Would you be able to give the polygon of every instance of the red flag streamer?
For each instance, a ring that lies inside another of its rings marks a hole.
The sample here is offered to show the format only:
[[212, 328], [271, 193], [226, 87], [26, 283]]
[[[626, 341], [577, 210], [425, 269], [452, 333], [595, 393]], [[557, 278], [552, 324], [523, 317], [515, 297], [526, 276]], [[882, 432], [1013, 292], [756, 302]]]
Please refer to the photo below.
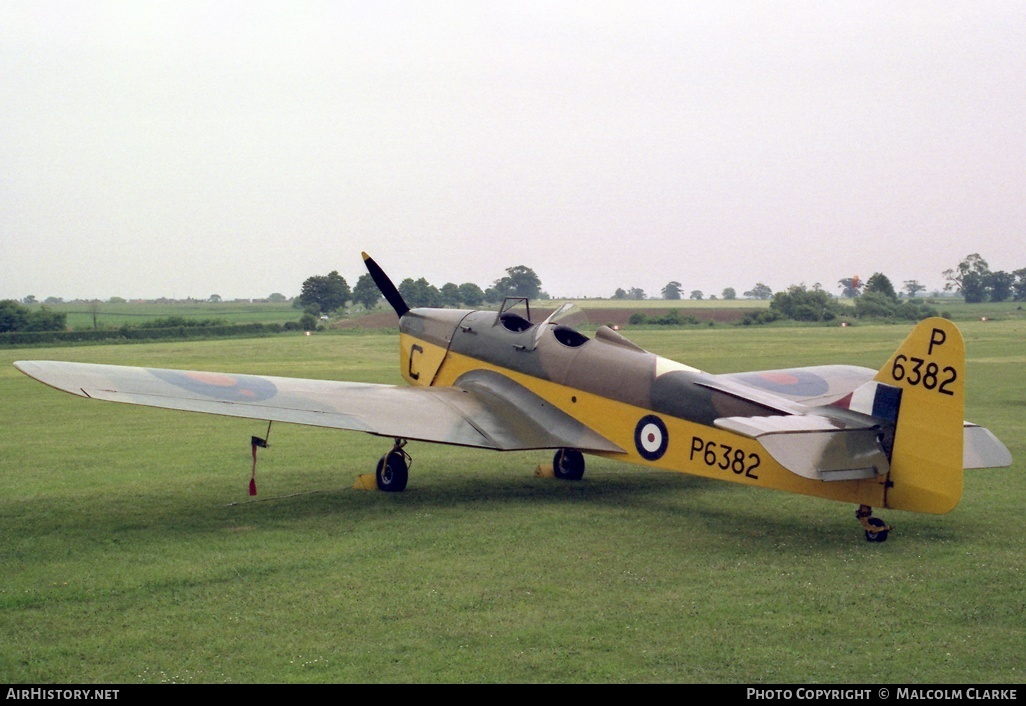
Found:
[[264, 439], [256, 436], [251, 436], [251, 447], [253, 463], [252, 466], [251, 478], [249, 486], [249, 496], [257, 496], [257, 491], [255, 477], [257, 461], [257, 448], [267, 448], [270, 430], [272, 422], [269, 422], [267, 432]]
[[249, 496], [257, 496], [257, 491], [255, 477], [257, 458], [258, 437], [252, 437], [252, 441], [251, 445], [253, 462], [252, 467], [251, 478], [249, 486]]

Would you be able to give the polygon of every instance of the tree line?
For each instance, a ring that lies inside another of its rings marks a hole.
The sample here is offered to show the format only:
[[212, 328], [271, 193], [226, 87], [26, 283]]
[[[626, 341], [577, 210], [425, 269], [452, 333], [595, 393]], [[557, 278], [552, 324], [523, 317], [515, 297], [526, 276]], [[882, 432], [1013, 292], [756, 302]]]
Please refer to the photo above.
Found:
[[852, 317], [857, 319], [876, 318], [916, 321], [939, 315], [937, 311], [924, 300], [912, 297], [900, 298], [889, 279], [882, 273], [875, 273], [864, 284], [854, 283], [853, 289], [854, 309], [842, 303], [820, 287], [808, 288], [804, 285], [793, 285], [786, 290], [774, 294], [767, 309], [749, 313], [741, 320], [744, 325], [768, 323], [780, 319], [813, 322], [822, 321], [826, 322]]
[[964, 298], [966, 303], [999, 302], [1011, 300], [1018, 301], [1026, 301], [1026, 268], [1021, 268], [1010, 273], [1003, 271], [991, 271], [987, 262], [977, 252], [969, 255], [955, 268], [947, 270], [943, 273], [947, 281], [945, 291], [957, 290]]
[[[505, 269], [506, 274], [484, 289], [474, 283], [446, 283], [440, 289], [423, 278], [405, 278], [398, 286], [399, 292], [411, 307], [476, 307], [484, 303], [498, 304], [507, 296], [546, 299], [550, 296], [542, 290], [540, 278], [530, 266], [518, 265]], [[856, 317], [877, 316], [891, 318], [916, 319], [931, 315], [932, 309], [915, 298], [927, 288], [916, 280], [905, 280], [903, 290], [908, 296], [903, 300], [884, 273], [875, 273], [865, 281], [857, 277], [843, 278], [837, 282], [842, 297], [854, 299]], [[1009, 272], [991, 270], [986, 260], [978, 253], [971, 253], [955, 267], [944, 271], [945, 291], [956, 291], [968, 303], [1015, 301], [1026, 301], [1026, 267]], [[382, 296], [369, 274], [362, 275], [352, 289], [336, 269], [325, 276], [312, 276], [303, 281], [301, 293], [293, 302], [296, 307], [305, 310], [301, 324], [308, 329], [316, 326], [317, 317], [337, 311], [352, 302], [370, 310], [379, 304]], [[770, 308], [746, 316], [745, 323], [760, 323], [780, 317], [806, 321], [823, 321], [851, 314], [851, 309], [839, 309], [839, 303], [817, 283], [810, 289], [803, 285], [793, 285], [784, 291], [775, 293], [763, 282], [742, 293], [748, 299], [770, 300]], [[27, 332], [58, 331], [66, 329], [67, 314], [50, 310], [46, 306], [30, 307], [11, 299], [0, 301], [0, 332]], [[662, 299], [681, 300], [685, 289], [679, 281], [673, 280], [661, 289]], [[642, 288], [617, 289], [611, 298], [622, 300], [642, 300], [648, 297]], [[737, 299], [736, 291], [729, 286], [720, 293], [723, 300]], [[705, 294], [699, 290], [691, 290], [690, 299], [701, 300]], [[283, 295], [276, 293], [268, 298], [272, 301], [286, 301]], [[39, 304], [33, 295], [23, 299], [24, 304]], [[220, 300], [220, 296], [212, 295], [210, 301]], [[51, 297], [49, 303], [59, 302]]]
[[0, 305], [0, 333], [13, 332], [27, 332], [60, 331], [66, 328], [67, 314], [50, 310], [44, 306], [34, 310], [13, 300], [1, 300]]
[[[431, 284], [424, 278], [406, 278], [398, 286], [399, 292], [411, 307], [475, 307], [485, 303], [498, 303], [508, 296], [548, 298], [536, 273], [529, 267], [519, 265], [505, 269], [507, 274], [485, 290], [473, 283], [447, 283], [440, 288]], [[916, 297], [927, 288], [917, 280], [905, 280], [901, 294], [885, 274], [878, 272], [865, 280], [856, 276], [839, 279], [840, 297], [854, 299], [854, 317], [879, 317], [917, 320], [936, 312]], [[810, 289], [804, 285], [793, 285], [784, 291], [775, 293], [765, 284], [760, 282], [742, 293], [746, 299], [770, 300], [770, 308], [747, 316], [746, 323], [761, 323], [778, 317], [805, 321], [822, 321], [853, 314], [817, 282]], [[1026, 300], [1026, 267], [1012, 272], [991, 271], [986, 261], [977, 253], [966, 257], [957, 267], [945, 271], [946, 291], [957, 290], [968, 304], [987, 301]], [[312, 315], [327, 314], [342, 308], [351, 302], [372, 310], [380, 301], [380, 293], [368, 274], [361, 275], [353, 291], [336, 270], [327, 275], [307, 278], [294, 305]], [[616, 288], [611, 298], [626, 301], [647, 299], [647, 294], [640, 287]], [[662, 299], [681, 300], [686, 291], [680, 281], [673, 280], [661, 289]], [[719, 296], [725, 301], [738, 298], [735, 288], [726, 287]], [[689, 299], [702, 300], [705, 295], [701, 290], [691, 290]]]
[[[470, 281], [462, 284], [446, 283], [440, 288], [430, 283], [424, 277], [417, 279], [407, 278], [398, 283], [397, 290], [410, 307], [475, 307], [485, 303], [500, 303], [505, 297], [548, 298], [547, 294], [542, 291], [540, 278], [530, 267], [518, 265], [505, 269], [506, 275], [485, 289]], [[362, 274], [352, 290], [337, 270], [325, 276], [311, 276], [303, 282], [300, 294], [294, 302], [295, 306], [314, 316], [331, 313], [343, 308], [350, 302], [360, 305], [369, 310], [376, 306], [381, 298], [380, 292], [369, 274]]]
[[[1011, 272], [991, 271], [987, 262], [976, 252], [962, 260], [956, 268], [946, 270], [942, 273], [946, 281], [944, 291], [955, 291], [963, 297], [966, 303], [1017, 301], [1026, 301], [1026, 267]], [[882, 293], [895, 298], [900, 297], [893, 285], [882, 273], [876, 273], [866, 281], [856, 276], [839, 279], [837, 284], [841, 297], [855, 299], [866, 293]], [[760, 282], [742, 294], [747, 299], [765, 300], [774, 298], [774, 293], [770, 287]], [[679, 281], [670, 281], [661, 290], [662, 298], [668, 300], [682, 300], [685, 289]], [[633, 287], [628, 290], [617, 288], [611, 298], [622, 300], [643, 300], [648, 297], [642, 288]], [[916, 280], [906, 280], [903, 284], [903, 292], [910, 298], [915, 298], [919, 292], [925, 291], [927, 287]], [[735, 288], [727, 287], [722, 291], [721, 298], [725, 300], [737, 299]], [[701, 301], [705, 294], [700, 290], [692, 290], [688, 298]], [[812, 286], [811, 291], [823, 291], [822, 285], [817, 283]], [[823, 297], [831, 296], [824, 292]]]

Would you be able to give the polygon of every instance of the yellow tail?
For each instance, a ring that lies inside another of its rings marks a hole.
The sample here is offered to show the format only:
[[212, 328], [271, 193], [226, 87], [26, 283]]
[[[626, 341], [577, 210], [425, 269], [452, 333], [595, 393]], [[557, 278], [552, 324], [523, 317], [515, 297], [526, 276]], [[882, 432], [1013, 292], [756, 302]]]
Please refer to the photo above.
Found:
[[965, 346], [958, 328], [947, 319], [931, 318], [919, 323], [876, 376], [875, 381], [902, 389], [885, 500], [886, 507], [890, 508], [938, 514], [949, 512], [959, 503], [962, 494], [963, 467], [965, 367]]

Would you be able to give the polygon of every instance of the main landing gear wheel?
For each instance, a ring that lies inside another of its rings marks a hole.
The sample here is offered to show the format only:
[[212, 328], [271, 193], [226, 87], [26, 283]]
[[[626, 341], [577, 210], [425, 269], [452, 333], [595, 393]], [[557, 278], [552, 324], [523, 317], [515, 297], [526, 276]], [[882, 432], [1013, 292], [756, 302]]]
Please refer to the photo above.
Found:
[[394, 447], [379, 460], [376, 469], [376, 481], [378, 489], [385, 492], [402, 492], [406, 487], [408, 480], [408, 473], [410, 457], [403, 449], [405, 441], [397, 439]]
[[582, 453], [574, 449], [559, 449], [554, 456], [553, 463], [554, 477], [565, 480], [581, 480], [583, 476], [585, 468], [585, 461]]
[[874, 517], [868, 518], [868, 523], [874, 527], [883, 528], [876, 531], [867, 530], [865, 533], [866, 540], [870, 542], [883, 542], [887, 540], [889, 529], [888, 525], [881, 519]]

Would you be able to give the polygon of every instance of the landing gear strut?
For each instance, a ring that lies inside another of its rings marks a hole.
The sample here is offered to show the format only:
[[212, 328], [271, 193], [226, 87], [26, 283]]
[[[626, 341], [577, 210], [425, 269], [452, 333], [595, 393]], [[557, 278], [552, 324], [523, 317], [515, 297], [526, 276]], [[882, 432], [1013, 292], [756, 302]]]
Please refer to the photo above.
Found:
[[396, 438], [393, 448], [380, 459], [376, 468], [376, 482], [379, 490], [387, 492], [402, 492], [406, 487], [408, 480], [408, 470], [412, 460], [408, 453], [403, 448], [407, 443], [405, 439]]
[[867, 541], [872, 542], [882, 542], [886, 541], [889, 533], [894, 528], [879, 518], [872, 517], [872, 508], [866, 505], [860, 505], [855, 514], [856, 517], [865, 530], [865, 536]]

